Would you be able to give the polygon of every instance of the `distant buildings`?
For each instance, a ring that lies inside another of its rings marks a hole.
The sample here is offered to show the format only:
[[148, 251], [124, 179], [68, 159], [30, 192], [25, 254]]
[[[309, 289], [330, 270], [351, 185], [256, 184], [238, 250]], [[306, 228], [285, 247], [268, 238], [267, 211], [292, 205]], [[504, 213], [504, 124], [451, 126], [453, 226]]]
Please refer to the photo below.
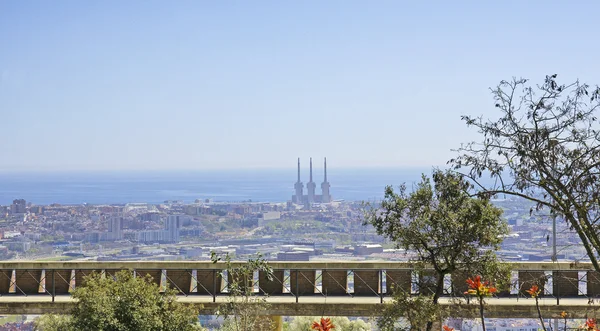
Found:
[[168, 237], [169, 241], [174, 243], [179, 242], [180, 238], [179, 231], [184, 221], [184, 218], [189, 219], [189, 216], [181, 215], [169, 215], [166, 221], [165, 225], [165, 229], [168, 233]]
[[[122, 213], [116, 213], [108, 218], [107, 223], [108, 232], [91, 232], [86, 234], [81, 238], [89, 242], [110, 241], [131, 240], [146, 243], [176, 243], [180, 241], [180, 231], [182, 227], [191, 223], [192, 217], [185, 215], [168, 215], [164, 221], [164, 225], [163, 229], [151, 230], [147, 230], [136, 232], [132, 232], [130, 227], [127, 232], [123, 232], [124, 226], [124, 219]], [[148, 212], [139, 215], [140, 219], [151, 222], [160, 222], [162, 216], [158, 213], [152, 212]]]
[[[324, 162], [324, 180], [321, 184], [322, 194], [321, 198], [321, 202], [326, 203], [327, 203], [331, 202], [332, 198], [330, 194], [330, 185], [327, 178], [327, 162], [325, 157]], [[311, 168], [311, 173], [312, 171], [312, 166]]]
[[300, 175], [300, 158], [298, 158], [298, 166], [297, 181], [294, 185], [295, 191], [295, 195], [292, 196], [292, 202], [299, 204], [303, 204], [303, 197], [304, 199], [303, 190], [303, 183], [301, 182]]
[[281, 212], [274, 211], [271, 211], [267, 212], [263, 212], [258, 218], [258, 226], [263, 226], [265, 223], [265, 221], [278, 220], [282, 219], [281, 218]]
[[111, 241], [122, 240], [123, 238], [123, 217], [121, 214], [117, 214], [110, 217], [108, 221], [108, 232], [106, 235], [106, 241]]
[[279, 220], [281, 217], [281, 212], [274, 211], [270, 211], [268, 212], [264, 212], [259, 218], [263, 219], [264, 221], [275, 220]]
[[13, 200], [13, 204], [10, 207], [10, 213], [14, 215], [19, 214], [25, 214], [26, 212], [26, 200], [22, 199], [15, 199], [17, 200]]
[[152, 222], [159, 222], [161, 217], [161, 214], [157, 212], [145, 212], [147, 213], [140, 214], [139, 217], [141, 221]]
[[31, 248], [31, 242], [29, 241], [23, 240], [19, 240], [17, 241], [12, 241], [3, 243], [8, 249], [12, 251], [25, 252], [29, 251]]
[[37, 215], [42, 215], [43, 213], [43, 206], [31, 206], [29, 210], [29, 212], [34, 214]]
[[304, 251], [290, 251], [288, 252], [279, 252], [277, 255], [277, 260], [280, 261], [309, 261], [310, 259], [310, 252]]
[[354, 255], [360, 256], [364, 256], [373, 254], [378, 253], [383, 253], [383, 249], [382, 245], [378, 244], [361, 244], [363, 245], [358, 245], [354, 246]]
[[190, 222], [190, 216], [184, 215], [169, 215], [165, 221], [165, 226], [164, 230], [153, 230], [141, 231], [137, 233], [137, 241], [145, 243], [153, 243], [157, 242], [162, 243], [175, 243], [179, 242], [180, 238], [180, 229], [184, 222]]
[[324, 180], [321, 185], [322, 195], [316, 195], [315, 193], [316, 185], [313, 181], [312, 162], [312, 158], [310, 158], [310, 172], [309, 181], [307, 184], [307, 193], [305, 196], [303, 193], [303, 184], [300, 179], [300, 160], [298, 157], [298, 174], [297, 181], [294, 185], [295, 193], [292, 197], [292, 202], [296, 204], [306, 205], [310, 206], [314, 203], [329, 203], [333, 200], [330, 194], [330, 185], [327, 179], [327, 163], [325, 157], [324, 164]]
[[15, 231], [8, 231], [0, 230], [0, 257], [5, 257], [10, 254], [8, 251], [22, 252], [26, 252], [30, 250], [32, 246], [30, 239], [23, 235], [23, 233]]

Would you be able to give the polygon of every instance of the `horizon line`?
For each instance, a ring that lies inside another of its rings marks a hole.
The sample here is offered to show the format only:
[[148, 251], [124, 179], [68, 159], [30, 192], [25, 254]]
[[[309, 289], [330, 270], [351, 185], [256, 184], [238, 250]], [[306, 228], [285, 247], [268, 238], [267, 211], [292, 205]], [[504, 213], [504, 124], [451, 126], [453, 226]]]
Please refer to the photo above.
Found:
[[[296, 171], [297, 167], [248, 167], [244, 168], [166, 168], [144, 169], [137, 168], [113, 169], [0, 169], [0, 174], [35, 173], [117, 173], [138, 172], [149, 173], [172, 172], [200, 172], [231, 171], [286, 171], [291, 170]], [[328, 165], [328, 170], [341, 170], [386, 169], [392, 170], [393, 169], [410, 169], [414, 170], [433, 169], [437, 168], [444, 169], [448, 165], [401, 165], [399, 166], [389, 165], [349, 166], [332, 166]]]

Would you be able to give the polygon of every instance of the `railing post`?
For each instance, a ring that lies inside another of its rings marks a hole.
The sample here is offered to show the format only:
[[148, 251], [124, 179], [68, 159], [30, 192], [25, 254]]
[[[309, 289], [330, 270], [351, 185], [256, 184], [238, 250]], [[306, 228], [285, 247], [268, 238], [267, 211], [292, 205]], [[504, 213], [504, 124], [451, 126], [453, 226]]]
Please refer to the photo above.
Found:
[[55, 271], [56, 270], [52, 269], [52, 278], [51, 276], [52, 280], [52, 302], [56, 301], [55, 300]]
[[560, 279], [560, 275], [559, 277], [554, 277], [555, 274], [558, 275], [558, 272], [556, 273], [553, 272], [552, 276], [553, 278], [553, 285], [556, 289], [556, 304], [559, 305], [560, 303], [559, 292], [560, 294], [560, 283], [557, 282], [558, 279]]
[[383, 303], [383, 271], [381, 268], [379, 271], [379, 289], [380, 303]]
[[217, 284], [217, 276], [216, 269], [213, 269], [213, 302], [216, 302]]
[[296, 299], [296, 303], [298, 303], [299, 295], [298, 278], [298, 271], [296, 268], [295, 273], [296, 274], [295, 281], [295, 294], [294, 292]]

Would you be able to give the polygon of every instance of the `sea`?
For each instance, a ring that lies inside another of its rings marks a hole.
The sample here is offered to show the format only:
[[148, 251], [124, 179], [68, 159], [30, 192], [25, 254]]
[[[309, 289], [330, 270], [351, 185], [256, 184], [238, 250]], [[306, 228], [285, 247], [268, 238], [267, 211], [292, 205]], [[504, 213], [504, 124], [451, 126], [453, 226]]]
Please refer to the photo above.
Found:
[[[250, 169], [246, 170], [170, 171], [134, 171], [112, 172], [8, 172], [0, 173], [0, 205], [9, 205], [15, 199], [24, 199], [37, 205], [60, 204], [92, 204], [161, 203], [167, 200], [181, 200], [186, 203], [191, 203], [198, 199], [211, 199], [215, 202], [239, 202], [243, 201], [264, 202], [283, 202], [291, 200], [297, 176], [296, 169]], [[331, 186], [330, 193], [335, 200], [356, 201], [372, 201], [382, 199], [386, 185], [398, 186], [405, 182], [409, 187], [420, 181], [422, 173], [431, 174], [432, 168], [386, 168], [340, 169], [330, 168], [328, 172], [328, 180]], [[320, 170], [316, 170], [313, 180], [317, 185], [317, 194], [321, 194], [320, 184], [324, 180]], [[306, 191], [306, 184], [309, 175], [304, 171], [301, 176]]]

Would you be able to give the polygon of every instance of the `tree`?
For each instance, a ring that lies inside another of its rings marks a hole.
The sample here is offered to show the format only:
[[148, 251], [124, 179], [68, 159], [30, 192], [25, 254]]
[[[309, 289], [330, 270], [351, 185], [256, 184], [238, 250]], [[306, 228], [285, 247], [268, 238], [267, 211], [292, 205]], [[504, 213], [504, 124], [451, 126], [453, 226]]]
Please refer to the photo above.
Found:
[[[431, 297], [422, 295], [412, 296], [407, 293], [395, 291], [393, 294], [393, 300], [391, 304], [385, 305], [382, 315], [378, 320], [377, 324], [380, 330], [422, 330], [426, 328], [429, 321], [435, 318], [439, 313], [439, 306], [431, 301]], [[401, 317], [403, 320], [399, 321]]]
[[[556, 75], [546, 76], [544, 83], [535, 87], [530, 86], [525, 78], [501, 82], [492, 92], [496, 107], [500, 113], [497, 119], [485, 120], [481, 117], [462, 116], [468, 126], [477, 128], [481, 136], [481, 141], [467, 144], [458, 149], [458, 157], [449, 161], [453, 168], [472, 180], [480, 187], [480, 194], [492, 195], [503, 194], [521, 197], [534, 202], [537, 210], [547, 207], [552, 215], [561, 215], [578, 234], [595, 269], [600, 271], [598, 260], [600, 253], [600, 136], [597, 114], [600, 103], [600, 88], [592, 88], [577, 81], [567, 85], [557, 83]], [[488, 174], [496, 181], [492, 186], [481, 183], [481, 177]]]
[[68, 318], [46, 317], [38, 323], [38, 329], [46, 331], [71, 330], [90, 330], [109, 331], [144, 330], [153, 331], [200, 330], [196, 311], [191, 307], [182, 305], [176, 301], [175, 290], [167, 289], [165, 293], [160, 293], [158, 285], [152, 282], [151, 276], [141, 277], [134, 277], [132, 271], [120, 271], [114, 277], [104, 277], [100, 274], [93, 274], [85, 278], [86, 285], [78, 288], [73, 292], [73, 297], [76, 301], [75, 306]]
[[34, 330], [39, 331], [51, 331], [64, 330], [69, 331], [74, 329], [70, 326], [71, 320], [70, 316], [64, 315], [47, 314], [41, 316], [35, 320], [34, 325]]
[[[485, 275], [487, 279], [498, 279], [506, 275], [501, 269], [495, 253], [500, 247], [502, 237], [508, 233], [508, 227], [501, 217], [502, 211], [496, 207], [485, 197], [472, 197], [469, 193], [473, 186], [458, 174], [436, 170], [433, 174], [433, 187], [429, 178], [425, 175], [411, 194], [407, 193], [406, 186], [401, 185], [397, 194], [390, 186], [386, 187], [384, 199], [379, 208], [371, 208], [367, 211], [365, 222], [373, 225], [378, 233], [391, 240], [399, 248], [414, 252], [417, 269], [432, 268], [434, 275], [433, 286], [430, 297], [432, 304], [437, 305], [444, 288], [444, 276], [455, 273]], [[431, 330], [435, 316], [429, 316], [426, 329]], [[423, 295], [427, 295], [426, 290], [431, 285], [423, 284], [419, 291]]]
[[227, 288], [229, 295], [227, 303], [219, 307], [218, 315], [223, 316], [225, 320], [221, 330], [228, 331], [242, 331], [269, 330], [273, 328], [273, 321], [267, 316], [267, 311], [269, 307], [266, 297], [259, 297], [254, 294], [254, 271], [266, 273], [266, 277], [270, 282], [273, 278], [273, 270], [259, 253], [254, 259], [249, 259], [247, 263], [238, 264], [231, 261], [231, 257], [227, 254], [222, 258], [218, 256], [215, 252], [211, 252], [211, 260], [215, 263], [222, 261], [225, 262], [226, 272], [221, 273], [222, 278], [227, 280]]

